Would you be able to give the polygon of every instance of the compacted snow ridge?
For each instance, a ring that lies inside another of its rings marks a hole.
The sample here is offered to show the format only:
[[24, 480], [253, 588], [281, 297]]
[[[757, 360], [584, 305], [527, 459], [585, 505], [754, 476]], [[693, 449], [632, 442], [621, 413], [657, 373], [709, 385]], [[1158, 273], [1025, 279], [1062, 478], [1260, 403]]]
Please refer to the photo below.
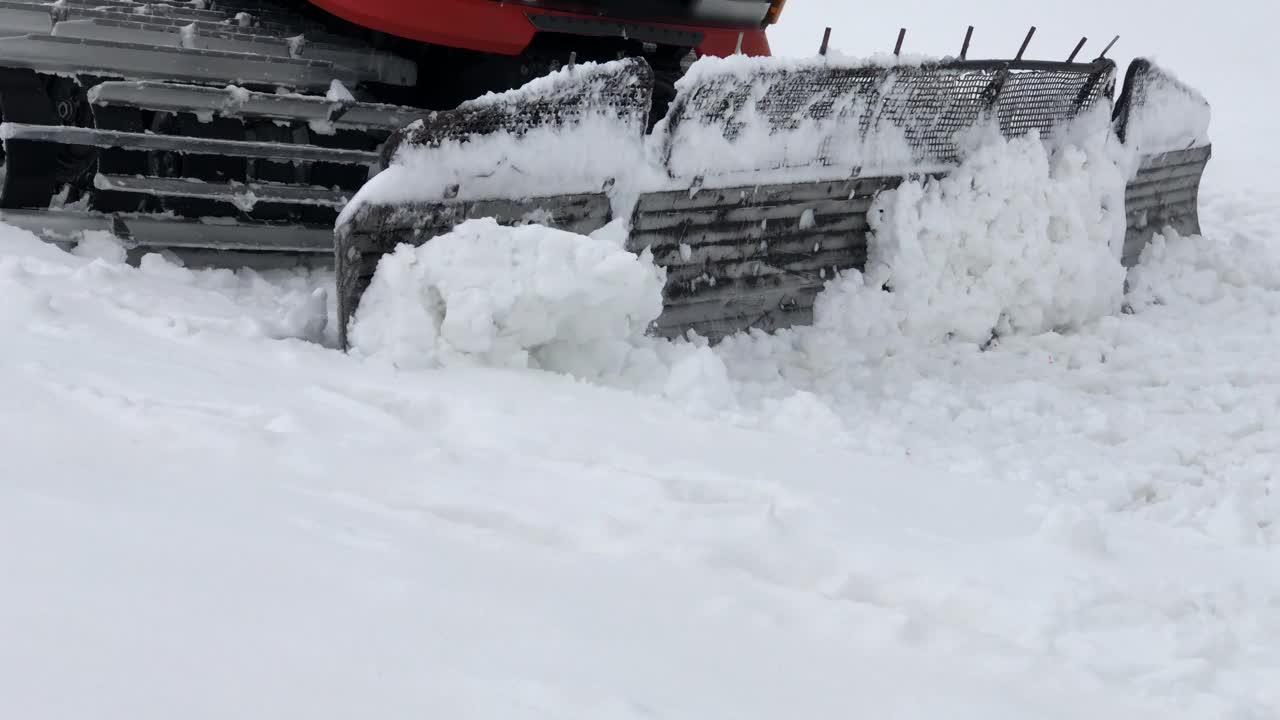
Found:
[[[909, 182], [877, 199], [868, 271], [831, 279], [810, 328], [738, 335], [712, 347], [697, 337], [663, 341], [643, 332], [660, 311], [661, 270], [623, 248], [621, 221], [586, 237], [533, 225], [508, 229], [477, 219], [424, 246], [387, 254], [352, 328], [353, 351], [337, 350], [332, 272], [199, 270], [157, 253], [131, 267], [116, 239], [90, 232], [69, 252], [0, 223], [0, 717], [30, 720], [345, 720], [352, 718], [679, 720], [868, 717], [902, 720], [1275, 720], [1280, 704], [1280, 193], [1231, 170], [1279, 157], [1272, 135], [1244, 118], [1256, 103], [1223, 68], [1244, 68], [1236, 49], [1275, 18], [1272, 4], [1253, 3], [1249, 23], [1221, 10], [1187, 8], [1177, 27], [1231, 20], [1227, 40], [1162, 28], [1151, 41], [1162, 63], [1212, 101], [1215, 157], [1201, 196], [1201, 235], [1158, 234], [1127, 275], [1118, 267], [1123, 187], [1135, 150], [1107, 140], [1098, 114], [1049, 139], [984, 137], [944, 181]], [[829, 23], [837, 47], [858, 47], [864, 31], [890, 44], [904, 17], [926, 17], [918, 0], [905, 0], [895, 13], [793, 2], [774, 47], [810, 55]], [[1022, 37], [1032, 20], [982, 0], [946, 29], [978, 24], [975, 43]], [[1152, 37], [1150, 12], [1097, 4], [1071, 17], [1114, 15], [1130, 46]], [[620, 157], [545, 158], [566, 173], [631, 161]], [[1065, 22], [1036, 36], [1069, 49], [1086, 30]], [[925, 28], [908, 34], [908, 47], [946, 47]]]

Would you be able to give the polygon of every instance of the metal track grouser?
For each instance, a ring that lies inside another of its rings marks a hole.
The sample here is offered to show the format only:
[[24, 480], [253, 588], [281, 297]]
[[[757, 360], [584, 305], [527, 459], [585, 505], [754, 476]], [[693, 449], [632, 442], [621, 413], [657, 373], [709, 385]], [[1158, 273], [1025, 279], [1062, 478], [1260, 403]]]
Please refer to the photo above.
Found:
[[[1053, 133], [1087, 112], [1109, 112], [1112, 133], [1138, 158], [1126, 192], [1125, 265], [1162, 228], [1198, 233], [1198, 186], [1211, 152], [1205, 133], [1209, 106], [1201, 96], [1146, 59], [1133, 61], [1121, 83], [1112, 60], [1047, 62], [1017, 59], [855, 63], [821, 57], [799, 60], [770, 59], [760, 28], [776, 19], [780, 2], [726, 0], [756, 7], [746, 30], [707, 19], [702, 31], [629, 16], [608, 21], [559, 9], [533, 19], [529, 38], [500, 53], [408, 41], [283, 2], [134, 3], [127, 0], [0, 0], [0, 134], [4, 148], [0, 219], [70, 244], [86, 229], [113, 232], [137, 255], [158, 250], [174, 251], [191, 264], [262, 267], [299, 263], [335, 265], [342, 338], [381, 257], [401, 243], [425, 243], [467, 218], [492, 217], [503, 223], [537, 222], [587, 234], [621, 218], [633, 253], [647, 252], [667, 273], [664, 310], [653, 331], [670, 336], [692, 330], [714, 339], [749, 328], [770, 330], [811, 322], [814, 299], [830, 278], [866, 263], [870, 208], [877, 194], [910, 178], [945, 175], [959, 162], [961, 133], [986, 123], [1008, 137]], [[688, 74], [690, 55], [736, 55], [746, 36], [755, 56], [696, 63]], [[587, 136], [610, 157], [577, 157], [578, 140]], [[1167, 118], [1172, 107], [1186, 116], [1185, 128]], [[429, 78], [444, 62], [451, 81]], [[488, 7], [490, 0], [435, 0]]]

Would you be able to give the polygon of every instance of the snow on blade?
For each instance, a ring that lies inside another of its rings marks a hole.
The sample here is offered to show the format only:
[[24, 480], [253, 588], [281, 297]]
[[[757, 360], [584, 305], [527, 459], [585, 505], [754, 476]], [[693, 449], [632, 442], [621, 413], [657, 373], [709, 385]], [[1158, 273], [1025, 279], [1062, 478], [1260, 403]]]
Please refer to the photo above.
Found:
[[411, 123], [402, 133], [412, 140], [398, 146], [386, 167], [361, 188], [343, 210], [336, 224], [346, 224], [363, 205], [500, 197], [522, 197], [601, 192], [621, 178], [641, 183], [655, 171], [646, 167], [643, 130], [649, 102], [635, 89], [634, 67], [621, 61], [609, 63], [585, 63], [561, 69], [508, 92], [490, 93], [467, 102], [448, 115], [440, 135], [434, 135], [436, 116]]
[[502, 227], [490, 218], [461, 223], [453, 231], [415, 248], [405, 245], [384, 256], [354, 318], [350, 336], [353, 352], [364, 356], [385, 359], [402, 368], [436, 367], [464, 363], [503, 367], [555, 367], [555, 357], [580, 353], [610, 353], [642, 333], [661, 311], [662, 274], [647, 258], [640, 258], [607, 241], [534, 225]]
[[1139, 80], [1139, 87], [1134, 90], [1134, 102], [1127, 117], [1125, 141], [1138, 153], [1151, 154], [1210, 144], [1209, 129], [1212, 112], [1210, 104], [1200, 92], [1182, 82], [1168, 70], [1144, 62]]
[[519, 136], [502, 132], [464, 142], [447, 140], [438, 147], [402, 149], [395, 162], [369, 180], [348, 203], [336, 224], [347, 222], [362, 204], [395, 204], [419, 201], [434, 201], [452, 195], [458, 199], [539, 196], [602, 191], [610, 179], [627, 176], [644, 161], [638, 135], [619, 133], [616, 120], [606, 117], [587, 117], [569, 128], [546, 126], [531, 129]]
[[[671, 176], [687, 180], [704, 176], [716, 186], [756, 182], [781, 182], [848, 177], [854, 167], [867, 176], [938, 168], [942, 165], [917, 156], [903, 126], [886, 123], [864, 132], [859, 123], [876, 114], [881, 100], [856, 81], [842, 85], [823, 74], [830, 70], [862, 71], [918, 66], [920, 62], [891, 56], [841, 61], [829, 58], [799, 59], [741, 56], [700, 58], [676, 84], [678, 95], [671, 112], [655, 128], [650, 140], [651, 157], [660, 156]], [[810, 113], [814, 105], [832, 105], [828, 112]]]

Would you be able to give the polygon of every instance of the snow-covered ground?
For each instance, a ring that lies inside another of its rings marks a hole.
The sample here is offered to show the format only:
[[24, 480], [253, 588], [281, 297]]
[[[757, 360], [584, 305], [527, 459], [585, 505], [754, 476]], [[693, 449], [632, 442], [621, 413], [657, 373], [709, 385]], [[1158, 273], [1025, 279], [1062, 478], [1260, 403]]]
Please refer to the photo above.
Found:
[[[0, 555], [4, 576], [0, 709], [5, 717], [583, 717], [811, 717], [858, 711], [890, 717], [1122, 717], [1271, 718], [1280, 706], [1280, 560], [1277, 555], [1280, 378], [1269, 358], [1280, 323], [1280, 268], [1265, 209], [1213, 206], [1218, 242], [1177, 240], [1151, 256], [1133, 297], [1137, 312], [1099, 320], [1077, 334], [1012, 338], [983, 353], [968, 345], [927, 346], [769, 385], [793, 388], [760, 410], [714, 415], [705, 407], [576, 381], [561, 374], [469, 368], [406, 372], [347, 357], [311, 341], [319, 308], [307, 284], [188, 272], [157, 262], [140, 269], [64, 254], [14, 230], [0, 240], [4, 473]], [[760, 366], [726, 351], [730, 369]], [[747, 399], [755, 386], [738, 378], [731, 391]]]
[[[0, 225], [0, 717], [49, 719], [402, 718], [764, 719], [837, 717], [1272, 719], [1280, 717], [1280, 391], [1280, 194], [1219, 173], [1202, 201], [1205, 236], [1157, 242], [1123, 287], [1071, 285], [1073, 270], [1096, 268], [1080, 210], [1049, 181], [1033, 146], [1016, 144], [987, 159], [986, 174], [1028, 191], [1010, 211], [965, 216], [955, 262], [1001, 269], [991, 283], [949, 287], [931, 303], [899, 305], [850, 283], [831, 295], [819, 327], [773, 338], [738, 338], [716, 349], [636, 339], [630, 323], [653, 309], [650, 278], [603, 233], [593, 240], [550, 233], [535, 246], [475, 223], [483, 246], [439, 243], [430, 260], [469, 267], [475, 276], [437, 275], [406, 251], [375, 288], [390, 313], [368, 323], [360, 353], [336, 352], [330, 275], [193, 272], [156, 257], [130, 268], [110, 239], [95, 237], [70, 254]], [[1219, 156], [1275, 158], [1268, 137], [1215, 129]], [[882, 260], [908, 268], [929, 229], [898, 224]], [[956, 318], [1001, 317], [1017, 326], [984, 348]], [[1066, 249], [1021, 260], [979, 227]], [[532, 282], [478, 298], [472, 286], [510, 267]], [[1105, 179], [1060, 166], [1053, 178], [1088, 195]], [[535, 352], [493, 343], [501, 326], [524, 328]], [[438, 314], [438, 302], [463, 303], [475, 324], [445, 325]], [[1228, 83], [1203, 87], [1217, 106], [1247, 101]], [[946, 201], [905, 194], [901, 208], [947, 212]], [[1029, 218], [1078, 229], [1086, 235], [1037, 235]], [[1177, 30], [1127, 34], [1130, 45], [1169, 41]], [[583, 316], [583, 298], [612, 301], [608, 314]], [[967, 313], [948, 313], [945, 299], [972, 301]], [[837, 312], [881, 302], [880, 315]], [[563, 322], [531, 327], [533, 313]]]

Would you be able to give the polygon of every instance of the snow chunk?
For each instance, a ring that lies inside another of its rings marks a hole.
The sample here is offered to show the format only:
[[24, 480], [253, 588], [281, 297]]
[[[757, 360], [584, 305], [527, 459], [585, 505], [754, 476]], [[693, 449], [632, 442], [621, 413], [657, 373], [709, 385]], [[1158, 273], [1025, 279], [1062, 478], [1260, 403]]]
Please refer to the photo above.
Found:
[[109, 232], [99, 231], [89, 231], [82, 234], [71, 254], [84, 258], [102, 260], [114, 264], [124, 263], [127, 258], [127, 251], [122, 242]]
[[383, 258], [352, 322], [350, 337], [353, 354], [385, 360], [401, 368], [422, 368], [464, 364], [501, 367], [572, 368], [586, 356], [588, 369], [625, 358], [631, 338], [639, 337], [661, 311], [662, 272], [646, 258], [634, 255], [603, 236], [589, 237], [536, 225], [505, 227], [488, 218], [463, 222], [451, 232], [416, 248], [404, 244]]
[[327, 101], [337, 103], [353, 103], [357, 101], [354, 96], [339, 79], [333, 79], [325, 96]]

